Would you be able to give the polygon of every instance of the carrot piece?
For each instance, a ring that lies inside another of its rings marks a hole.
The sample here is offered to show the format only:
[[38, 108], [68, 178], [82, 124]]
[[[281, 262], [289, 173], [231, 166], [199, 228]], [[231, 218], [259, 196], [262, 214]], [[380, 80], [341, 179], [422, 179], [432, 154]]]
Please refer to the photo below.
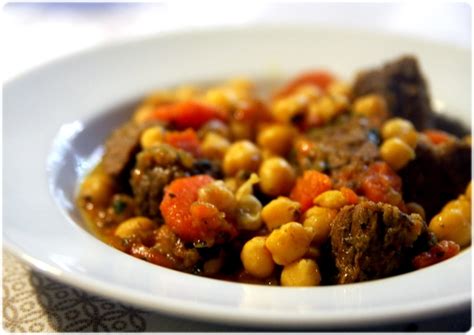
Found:
[[436, 145], [444, 143], [452, 139], [452, 135], [449, 134], [443, 131], [434, 129], [429, 129], [422, 132], [429, 138], [429, 139], [432, 143]]
[[318, 70], [310, 71], [303, 73], [292, 80], [284, 87], [276, 93], [275, 98], [280, 98], [288, 95], [292, 93], [299, 87], [303, 85], [310, 85], [315, 86], [323, 90], [325, 90], [334, 79], [335, 79], [333, 75], [326, 71]]
[[376, 202], [383, 202], [398, 206], [402, 206], [403, 202], [401, 194], [401, 188], [402, 184], [401, 179], [390, 167], [386, 162], [375, 162], [369, 166], [368, 170], [362, 180], [360, 190], [362, 194], [366, 196], [370, 200]]
[[300, 203], [302, 207], [302, 211], [304, 212], [311, 207], [312, 207], [314, 198], [320, 194], [331, 189], [332, 185], [331, 179], [326, 175], [322, 173], [315, 170], [306, 170], [302, 176], [298, 178], [295, 185], [290, 194], [291, 199]]
[[176, 148], [184, 150], [189, 152], [197, 158], [200, 154], [200, 144], [199, 139], [196, 133], [193, 129], [189, 128], [183, 131], [170, 131], [165, 134], [164, 142]]
[[165, 190], [165, 195], [160, 207], [161, 212], [165, 222], [175, 234], [185, 241], [192, 242], [203, 242], [208, 246], [221, 242], [226, 239], [236, 237], [237, 231], [233, 224], [226, 221], [216, 207], [210, 204], [197, 202], [199, 189], [213, 181], [212, 177], [205, 175], [196, 175], [196, 176], [181, 178], [174, 180]]
[[187, 101], [183, 102], [179, 102], [167, 105], [158, 106], [148, 117], [147, 120], [157, 120], [171, 123], [174, 126], [179, 129], [184, 129], [189, 128], [198, 129], [207, 122], [214, 119], [226, 120], [226, 114], [222, 111], [216, 108], [194, 101]]
[[346, 199], [347, 203], [350, 204], [357, 204], [358, 202], [358, 197], [356, 193], [351, 189], [346, 187], [341, 187], [340, 190]]

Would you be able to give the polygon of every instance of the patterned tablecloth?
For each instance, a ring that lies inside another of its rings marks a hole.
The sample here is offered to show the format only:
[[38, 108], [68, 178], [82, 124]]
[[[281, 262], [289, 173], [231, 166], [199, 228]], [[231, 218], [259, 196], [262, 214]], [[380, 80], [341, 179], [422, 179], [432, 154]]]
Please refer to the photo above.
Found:
[[[13, 255], [4, 250], [3, 255], [3, 329], [10, 332], [145, 332], [180, 332], [193, 331], [198, 332], [215, 331], [219, 332], [240, 331], [253, 331], [250, 329], [241, 327], [218, 325], [181, 319], [146, 311], [93, 295], [57, 282], [35, 271], [30, 270], [28, 266], [21, 262]], [[471, 309], [452, 315], [448, 315], [434, 319], [420, 320], [393, 325], [389, 325], [351, 329], [358, 331], [467, 331], [471, 325]], [[332, 329], [318, 329], [327, 331]]]
[[4, 250], [3, 255], [3, 329], [10, 332], [103, 332], [182, 331], [217, 331], [224, 332], [239, 329], [235, 327], [208, 324], [164, 316], [156, 313], [148, 312], [126, 305], [99, 297], [57, 282], [35, 271], [30, 270], [28, 266], [21, 262], [13, 255]]

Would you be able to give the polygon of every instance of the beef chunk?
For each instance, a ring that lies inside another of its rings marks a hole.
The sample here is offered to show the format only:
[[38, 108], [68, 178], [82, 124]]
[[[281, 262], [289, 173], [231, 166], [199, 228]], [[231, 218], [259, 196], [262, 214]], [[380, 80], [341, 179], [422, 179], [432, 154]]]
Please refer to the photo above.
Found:
[[126, 173], [127, 168], [130, 168], [133, 163], [133, 159], [136, 153], [138, 152], [140, 147], [139, 142], [141, 133], [147, 128], [158, 123], [154, 122], [148, 122], [139, 124], [130, 121], [115, 130], [114, 131], [107, 140], [105, 144], [105, 151], [102, 163], [105, 172], [110, 175], [115, 177], [119, 177]]
[[172, 263], [172, 268], [184, 271], [191, 271], [199, 260], [201, 258], [197, 249], [191, 246], [187, 246], [166, 224], [158, 228], [155, 232], [155, 245], [150, 249], [154, 252], [156, 252], [166, 256], [168, 260]]
[[417, 129], [425, 129], [433, 126], [433, 115], [430, 103], [430, 98], [427, 85], [418, 65], [416, 58], [409, 56], [405, 56], [393, 62], [386, 64], [381, 68], [363, 72], [358, 75], [354, 87], [354, 95], [357, 97], [373, 93], [382, 95], [386, 99], [391, 115], [408, 119], [414, 124]]
[[342, 284], [365, 281], [395, 275], [401, 271], [410, 254], [410, 250], [421, 233], [426, 230], [426, 225], [419, 214], [405, 215], [397, 207], [387, 204], [367, 201], [355, 205], [343, 207], [334, 220], [330, 235], [333, 255], [338, 272], [337, 283]]
[[379, 158], [378, 145], [379, 141], [378, 124], [374, 124], [374, 120], [363, 118], [345, 116], [334, 124], [313, 131], [308, 135], [314, 144], [313, 148], [307, 156], [297, 162], [301, 169], [324, 167], [323, 172], [327, 173], [332, 177], [335, 187], [347, 186], [353, 189], [357, 189], [360, 183], [360, 179], [368, 165]]
[[161, 145], [144, 150], [137, 155], [137, 160], [134, 168], [132, 171], [130, 182], [135, 200], [140, 214], [152, 218], [158, 218], [161, 216], [159, 207], [164, 193], [164, 187], [174, 179], [190, 175], [195, 161], [192, 155], [182, 150], [176, 149], [166, 144]]
[[429, 219], [439, 212], [443, 205], [462, 194], [471, 179], [471, 146], [469, 143], [455, 139], [444, 144], [434, 145], [426, 139], [420, 138], [416, 150], [416, 158], [398, 173], [403, 179], [403, 190], [404, 198], [407, 202], [412, 201], [416, 202], [423, 206]]

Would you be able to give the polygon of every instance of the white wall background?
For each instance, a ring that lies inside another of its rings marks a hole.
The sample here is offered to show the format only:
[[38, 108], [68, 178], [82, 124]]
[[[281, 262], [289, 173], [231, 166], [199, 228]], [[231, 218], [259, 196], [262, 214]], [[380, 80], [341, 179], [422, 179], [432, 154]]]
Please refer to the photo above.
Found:
[[237, 25], [255, 22], [270, 22], [274, 23], [293, 22], [375, 30], [414, 36], [470, 48], [471, 44], [471, 9], [468, 4], [431, 2], [367, 3], [307, 3], [289, 2], [272, 3], [255, 1], [252, 3], [220, 1], [211, 3], [200, 1], [141, 4], [111, 3], [100, 4], [72, 3], [27, 4], [11, 3], [3, 7], [1, 24], [2, 42], [2, 63], [4, 79], [8, 79], [35, 66], [68, 54], [114, 40], [148, 35], [170, 30], [227, 25]]

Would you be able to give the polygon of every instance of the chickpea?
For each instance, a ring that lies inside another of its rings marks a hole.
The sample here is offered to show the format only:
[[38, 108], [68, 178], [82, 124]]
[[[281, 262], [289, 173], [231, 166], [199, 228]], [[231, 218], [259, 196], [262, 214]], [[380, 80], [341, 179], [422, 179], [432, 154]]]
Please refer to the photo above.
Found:
[[278, 157], [274, 157], [268, 159], [263, 162], [259, 169], [260, 183], [260, 187], [263, 192], [268, 195], [273, 196], [285, 195], [290, 192], [295, 182], [296, 176], [294, 169], [285, 159]]
[[234, 143], [230, 146], [225, 155], [223, 161], [223, 167], [224, 173], [228, 176], [234, 176], [238, 172], [242, 170], [247, 171], [257, 171], [261, 161], [261, 153], [259, 149], [251, 142], [247, 140], [243, 140]]
[[283, 225], [279, 228], [272, 231], [268, 237], [265, 244], [267, 248], [271, 253], [275, 263], [281, 265], [287, 265], [300, 258], [306, 253], [309, 248], [312, 238], [312, 234], [299, 223], [295, 222], [291, 222]]
[[274, 124], [264, 129], [258, 134], [257, 138], [257, 142], [260, 147], [264, 150], [268, 150], [273, 153], [277, 155], [284, 156], [290, 152], [292, 145], [293, 140], [296, 134], [296, 129], [289, 125], [279, 124]]
[[388, 114], [388, 110], [387, 105], [385, 100], [382, 96], [374, 94], [370, 94], [358, 98], [354, 101], [353, 106], [353, 112], [357, 115], [368, 117], [383, 117]]
[[347, 205], [347, 200], [346, 198], [341, 191], [337, 190], [330, 190], [325, 192], [324, 192], [317, 196], [314, 200], [314, 204], [319, 206], [322, 207], [336, 209], [342, 208], [343, 206]]
[[222, 121], [220, 120], [214, 119], [209, 121], [202, 126], [201, 127], [198, 132], [198, 135], [203, 138], [209, 133], [214, 133], [223, 137], [227, 139], [231, 138], [230, 137], [230, 130], [228, 125]]
[[352, 98], [352, 87], [348, 84], [344, 82], [339, 81], [335, 81], [331, 83], [330, 83], [327, 89], [328, 93], [333, 96], [342, 96], [348, 99]]
[[410, 146], [400, 139], [396, 137], [384, 141], [380, 149], [380, 154], [383, 160], [389, 164], [396, 172], [408, 164], [411, 159], [412, 161], [415, 157], [415, 152]]
[[151, 220], [145, 217], [135, 217], [127, 220], [123, 222], [119, 225], [115, 231], [114, 235], [121, 238], [129, 238], [133, 236], [140, 236], [150, 232], [157, 227], [156, 226], [155, 223]]
[[235, 121], [231, 121], [230, 124], [230, 131], [231, 135], [234, 140], [247, 140], [252, 138], [253, 134], [252, 126], [249, 123], [245, 122]]
[[333, 119], [337, 115], [339, 111], [335, 103], [329, 96], [324, 96], [309, 105], [309, 109], [308, 111], [311, 115], [320, 119], [325, 123], [326, 123]]
[[250, 230], [258, 230], [261, 226], [262, 222], [261, 215], [262, 206], [259, 200], [254, 196], [249, 194], [242, 197], [238, 199], [237, 204], [237, 221], [239, 229]]
[[206, 103], [217, 108], [221, 108], [227, 110], [231, 108], [232, 106], [230, 99], [224, 88], [211, 88], [206, 92], [203, 100]]
[[442, 209], [442, 212], [448, 211], [452, 209], [455, 209], [460, 210], [464, 217], [468, 219], [470, 222], [471, 218], [471, 204], [469, 200], [463, 195], [461, 195], [458, 199], [452, 200], [445, 205]]
[[407, 120], [400, 118], [392, 118], [384, 123], [381, 133], [384, 140], [395, 137], [399, 138], [413, 148], [417, 145], [418, 134], [415, 129], [415, 128], [411, 122]]
[[261, 213], [262, 218], [267, 227], [269, 231], [271, 231], [277, 228], [286, 223], [293, 221], [298, 221], [300, 217], [301, 213], [301, 206], [299, 202], [293, 201], [286, 197], [281, 197], [281, 196], [273, 200], [264, 207]]
[[155, 126], [147, 129], [143, 132], [140, 138], [140, 143], [142, 148], [146, 149], [152, 147], [152, 146], [160, 143], [163, 141], [164, 135], [165, 130], [160, 126]]
[[337, 214], [337, 210], [329, 208], [314, 206], [308, 210], [305, 214], [305, 219], [303, 223], [303, 227], [312, 229], [313, 233], [313, 242], [320, 245], [327, 241], [330, 233], [332, 223]]
[[273, 273], [275, 265], [273, 261], [272, 256], [269, 250], [265, 247], [266, 237], [261, 236], [253, 238], [245, 243], [240, 256], [245, 270], [250, 274], [258, 278], [265, 278], [269, 276]]
[[203, 186], [198, 192], [198, 201], [206, 202], [211, 204], [221, 211], [228, 213], [232, 213], [235, 208], [236, 208], [237, 202], [234, 195], [230, 189], [225, 185], [223, 181], [219, 180]]
[[285, 266], [282, 271], [281, 276], [281, 286], [316, 286], [320, 284], [321, 280], [321, 275], [318, 267], [315, 261], [308, 259], [302, 259]]
[[279, 99], [272, 104], [271, 108], [271, 112], [275, 119], [280, 122], [285, 123], [290, 123], [293, 118], [297, 115], [302, 113], [305, 106], [306, 101], [299, 101], [293, 97], [290, 96]]
[[429, 228], [436, 236], [438, 240], [451, 240], [463, 247], [467, 246], [471, 241], [471, 223], [469, 219], [465, 217], [460, 209], [456, 208], [449, 208], [451, 209], [445, 210], [433, 217], [429, 224]]
[[86, 201], [98, 206], [103, 207], [107, 206], [115, 190], [115, 183], [113, 178], [104, 173], [94, 173], [85, 179], [80, 189], [80, 197]]
[[230, 146], [230, 142], [224, 137], [218, 134], [213, 132], [208, 132], [205, 136], [201, 144], [201, 151], [204, 156], [213, 159], [222, 159], [224, 156], [227, 150]]
[[465, 194], [465, 195], [470, 202], [471, 200], [471, 195], [472, 193], [471, 188], [471, 184], [472, 182], [470, 181], [466, 189]]

